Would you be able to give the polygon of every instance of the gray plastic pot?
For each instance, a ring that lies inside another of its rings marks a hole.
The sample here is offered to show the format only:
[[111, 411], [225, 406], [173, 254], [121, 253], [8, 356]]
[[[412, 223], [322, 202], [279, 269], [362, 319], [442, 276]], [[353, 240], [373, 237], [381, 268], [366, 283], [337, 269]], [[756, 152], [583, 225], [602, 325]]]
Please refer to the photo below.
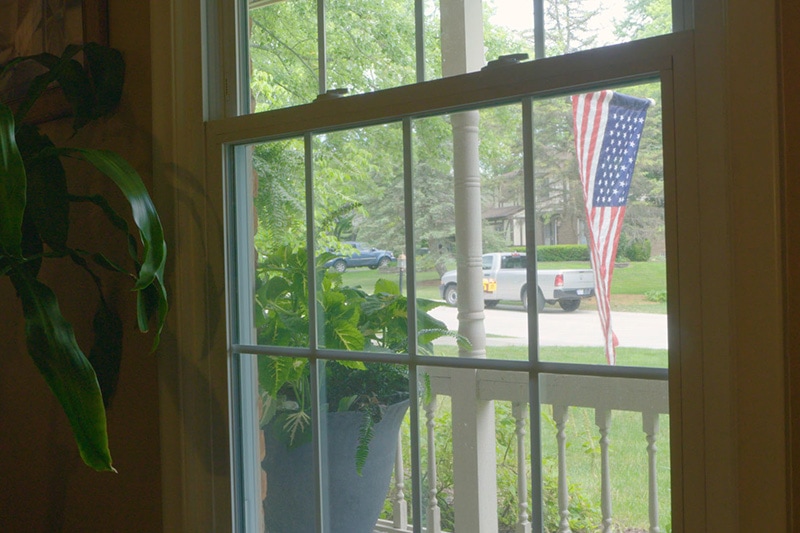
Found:
[[[388, 491], [397, 448], [398, 431], [410, 402], [404, 401], [387, 407], [382, 419], [374, 428], [374, 436], [369, 446], [370, 450], [360, 477], [356, 471], [355, 455], [363, 414], [358, 412], [327, 413], [327, 439], [323, 440], [323, 455], [329, 466], [323, 473], [323, 479], [327, 479], [328, 496], [327, 531], [331, 533], [371, 533], [383, 507]], [[263, 503], [267, 533], [313, 533], [316, 529], [313, 478], [312, 444], [308, 443], [290, 450], [274, 437], [271, 425], [267, 425], [264, 430], [266, 453], [262, 465], [267, 475], [267, 495]]]

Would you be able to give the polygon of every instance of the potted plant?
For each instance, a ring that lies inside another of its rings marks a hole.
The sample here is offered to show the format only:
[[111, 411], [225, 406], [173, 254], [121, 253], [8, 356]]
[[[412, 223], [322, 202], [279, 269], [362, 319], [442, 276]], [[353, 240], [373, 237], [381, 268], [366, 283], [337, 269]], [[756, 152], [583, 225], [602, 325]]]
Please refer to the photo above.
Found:
[[[43, 67], [43, 73], [33, 80], [24, 98], [18, 103], [0, 102], [0, 274], [8, 277], [22, 303], [28, 352], [61, 405], [69, 421], [83, 461], [96, 470], [113, 470], [107, 437], [105, 407], [113, 394], [119, 369], [123, 329], [120, 319], [107, 300], [97, 269], [106, 269], [128, 276], [136, 293], [139, 330], [146, 331], [155, 315], [155, 347], [167, 312], [166, 292], [162, 283], [166, 251], [162, 228], [155, 208], [139, 175], [120, 155], [106, 150], [58, 147], [34, 125], [25, 121], [25, 116], [45, 90], [56, 81], [70, 105], [74, 131], [112, 113], [119, 103], [124, 77], [124, 63], [119, 51], [91, 43], [81, 46], [69, 46], [61, 57], [46, 53], [13, 60], [0, 68], [0, 80], [22, 62], [35, 62]], [[97, 305], [92, 320], [94, 343], [87, 358], [75, 340], [72, 327], [61, 314], [55, 292], [38, 278], [43, 261], [71, 261], [83, 269], [96, 285]], [[111, 228], [119, 232], [121, 245], [128, 248], [131, 260], [128, 266], [113, 261], [104, 253], [75, 248], [70, 245], [69, 235], [89, 228], [72, 227], [69, 217], [70, 203], [91, 202], [106, 215]], [[102, 196], [81, 197], [70, 194], [62, 157], [81, 160], [111, 179], [131, 205], [136, 236], [130, 231], [127, 223]], [[73, 59], [83, 51], [84, 65]]]
[[[398, 432], [409, 403], [409, 380], [405, 366], [386, 363], [337, 360], [326, 362], [323, 381], [328, 470], [331, 531], [354, 533], [371, 531], [380, 513], [389, 484], [396, 449]], [[268, 531], [313, 531], [314, 514], [308, 512], [308, 489], [312, 486], [310, 369], [308, 359], [262, 355], [259, 359], [259, 381], [264, 401], [262, 421], [266, 445], [265, 467], [268, 486], [264, 507]], [[408, 325], [407, 302], [395, 282], [379, 279], [372, 293], [343, 285], [341, 274], [329, 271], [324, 265], [332, 256], [326, 253], [316, 259], [317, 298], [320, 320], [320, 345], [333, 349], [402, 353], [408, 349]], [[259, 343], [276, 346], [309, 346], [307, 253], [283, 247], [269, 254], [258, 270], [256, 318]], [[445, 335], [461, 338], [427, 313], [440, 302], [418, 299], [417, 303], [418, 345], [422, 353], [433, 354], [432, 340]], [[280, 489], [270, 492], [271, 485]]]

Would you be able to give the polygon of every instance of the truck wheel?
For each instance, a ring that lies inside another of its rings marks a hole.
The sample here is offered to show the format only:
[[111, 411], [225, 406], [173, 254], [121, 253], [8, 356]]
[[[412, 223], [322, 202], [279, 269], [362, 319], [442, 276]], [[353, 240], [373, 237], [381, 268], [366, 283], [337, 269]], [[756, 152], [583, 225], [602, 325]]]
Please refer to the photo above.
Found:
[[384, 256], [379, 261], [377, 266], [380, 268], [387, 266], [390, 262], [390, 260], [389, 258]]
[[485, 308], [491, 309], [496, 308], [499, 303], [499, 300], [485, 300], [484, 303]]
[[[527, 312], [529, 307], [528, 294], [527, 287], [522, 288], [521, 299], [523, 307]], [[537, 290], [537, 312], [541, 313], [544, 307], [544, 299], [542, 294], [540, 290]]]
[[564, 300], [559, 300], [559, 306], [566, 312], [572, 312], [578, 309], [581, 303], [580, 299], [568, 299]]
[[456, 306], [458, 300], [457, 293], [457, 289], [455, 284], [450, 284], [445, 288], [444, 295], [444, 299], [447, 304], [451, 306]]
[[346, 271], [347, 266], [345, 261], [341, 259], [339, 259], [334, 262], [332, 266], [335, 271], [339, 273], [342, 273]]

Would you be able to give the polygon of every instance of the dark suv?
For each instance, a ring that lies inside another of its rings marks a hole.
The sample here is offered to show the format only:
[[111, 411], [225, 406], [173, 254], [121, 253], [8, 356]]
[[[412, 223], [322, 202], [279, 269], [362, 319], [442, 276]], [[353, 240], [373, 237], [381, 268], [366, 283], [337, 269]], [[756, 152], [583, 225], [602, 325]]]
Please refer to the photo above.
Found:
[[366, 266], [372, 269], [376, 269], [387, 265], [391, 262], [395, 260], [393, 253], [387, 250], [380, 250], [361, 242], [347, 241], [342, 241], [343, 246], [355, 248], [355, 252], [349, 255], [342, 255], [326, 262], [325, 266], [330, 267], [339, 272], [343, 272], [349, 267], [357, 267]]

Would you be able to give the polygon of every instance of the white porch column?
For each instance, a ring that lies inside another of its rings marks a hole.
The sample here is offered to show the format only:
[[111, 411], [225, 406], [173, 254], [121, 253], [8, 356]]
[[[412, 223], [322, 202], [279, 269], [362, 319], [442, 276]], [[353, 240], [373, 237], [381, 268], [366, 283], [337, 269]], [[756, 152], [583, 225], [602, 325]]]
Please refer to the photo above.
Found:
[[[476, 372], [472, 370], [459, 370], [454, 373], [454, 393], [452, 397], [453, 448], [455, 503], [455, 529], [460, 533], [497, 532], [497, 509], [494, 402], [478, 401]], [[469, 339], [472, 344], [470, 350], [460, 349], [460, 357], [486, 357], [483, 305], [480, 172], [478, 148], [479, 116], [477, 111], [452, 114], [451, 121], [453, 131], [458, 291], [459, 333]], [[482, 0], [441, 0], [442, 46], [443, 76], [450, 76], [478, 70], [484, 66], [482, 15]]]

